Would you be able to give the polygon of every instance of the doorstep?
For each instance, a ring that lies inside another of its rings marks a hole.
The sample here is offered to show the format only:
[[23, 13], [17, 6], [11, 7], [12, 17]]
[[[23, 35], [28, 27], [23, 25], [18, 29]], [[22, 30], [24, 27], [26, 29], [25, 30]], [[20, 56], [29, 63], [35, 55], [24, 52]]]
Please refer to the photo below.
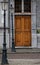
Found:
[[[12, 52], [12, 51], [9, 47], [7, 50], [7, 53], [40, 53], [40, 48], [15, 48], [16, 50], [16, 52]], [[0, 49], [0, 53], [2, 53], [2, 49]]]

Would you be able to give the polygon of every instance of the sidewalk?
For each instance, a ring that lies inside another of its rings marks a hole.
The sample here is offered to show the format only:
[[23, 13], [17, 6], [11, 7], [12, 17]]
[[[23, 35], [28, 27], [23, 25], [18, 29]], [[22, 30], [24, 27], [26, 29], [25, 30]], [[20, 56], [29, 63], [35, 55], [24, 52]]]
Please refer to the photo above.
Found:
[[9, 59], [10, 65], [12, 64], [13, 65], [40, 65], [40, 59], [13, 59], [15, 60]]
[[[40, 59], [8, 59], [9, 65], [40, 65]], [[1, 65], [1, 64], [0, 63], [0, 65]]]

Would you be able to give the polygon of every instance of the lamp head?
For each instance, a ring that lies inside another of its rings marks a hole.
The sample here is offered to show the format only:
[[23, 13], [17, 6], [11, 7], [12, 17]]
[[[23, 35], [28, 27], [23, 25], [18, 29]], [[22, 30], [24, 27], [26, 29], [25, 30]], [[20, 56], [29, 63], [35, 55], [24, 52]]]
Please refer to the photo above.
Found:
[[7, 10], [8, 8], [8, 1], [7, 0], [3, 0], [2, 2], [1, 0], [1, 4], [2, 10]]

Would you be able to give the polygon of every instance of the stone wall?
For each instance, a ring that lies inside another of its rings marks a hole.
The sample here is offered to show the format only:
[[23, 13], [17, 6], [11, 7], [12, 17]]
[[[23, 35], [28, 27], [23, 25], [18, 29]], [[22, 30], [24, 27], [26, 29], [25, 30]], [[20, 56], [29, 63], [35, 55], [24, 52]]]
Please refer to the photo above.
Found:
[[31, 19], [32, 25], [32, 47], [35, 48], [33, 47], [38, 48], [40, 48], [40, 33], [37, 33], [37, 30], [40, 29], [40, 0], [31, 0], [32, 2], [32, 10], [31, 8], [32, 12], [32, 16], [31, 17], [32, 21]]
[[[37, 9], [36, 7], [37, 11], [37, 29], [40, 29], [40, 0], [37, 0]], [[37, 43], [39, 49], [40, 47], [40, 32], [38, 33], [37, 34]]]
[[37, 40], [36, 29], [36, 0], [31, 0], [31, 24], [32, 36], [32, 42], [31, 45], [32, 43], [32, 48], [37, 48]]

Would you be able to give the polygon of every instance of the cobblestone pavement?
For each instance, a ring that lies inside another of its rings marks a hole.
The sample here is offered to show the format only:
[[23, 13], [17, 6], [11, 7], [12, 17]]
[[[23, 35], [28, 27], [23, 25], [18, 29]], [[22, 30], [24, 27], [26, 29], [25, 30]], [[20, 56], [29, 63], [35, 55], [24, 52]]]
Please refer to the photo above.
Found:
[[8, 54], [8, 58], [11, 59], [40, 59], [40, 53], [25, 53], [19, 54], [21, 53], [17, 54], [13, 53], [15, 54]]
[[[40, 53], [14, 53], [10, 54], [7, 54], [8, 58], [11, 59], [40, 59]], [[2, 55], [3, 54], [0, 54], [0, 60]]]

